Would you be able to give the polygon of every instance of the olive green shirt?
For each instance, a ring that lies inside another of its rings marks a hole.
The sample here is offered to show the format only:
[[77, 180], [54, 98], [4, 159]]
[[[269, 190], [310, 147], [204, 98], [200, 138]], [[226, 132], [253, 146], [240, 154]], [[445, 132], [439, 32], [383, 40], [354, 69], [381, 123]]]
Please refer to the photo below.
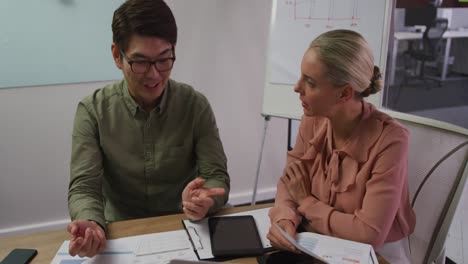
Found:
[[116, 221], [177, 213], [181, 212], [181, 194], [186, 184], [198, 176], [206, 179], [205, 187], [220, 187], [225, 189], [225, 196], [215, 198], [215, 205], [210, 209], [210, 213], [219, 209], [227, 201], [230, 187], [230, 181], [227, 171], [226, 158], [219, 135], [214, 115], [207, 99], [200, 93], [194, 90], [191, 86], [170, 80], [157, 107], [148, 113], [138, 106], [129, 93], [126, 80], [123, 80], [97, 90], [78, 104], [74, 122], [72, 141], [71, 170], [68, 199], [69, 210], [72, 220], [83, 219], [93, 220], [105, 227], [106, 222]]

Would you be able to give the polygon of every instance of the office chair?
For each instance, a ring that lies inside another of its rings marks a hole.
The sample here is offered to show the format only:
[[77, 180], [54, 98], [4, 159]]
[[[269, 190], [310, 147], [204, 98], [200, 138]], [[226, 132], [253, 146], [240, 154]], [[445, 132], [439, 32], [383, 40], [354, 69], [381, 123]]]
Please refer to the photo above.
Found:
[[416, 214], [416, 225], [414, 233], [409, 238], [412, 263], [418, 264], [445, 263], [445, 242], [468, 175], [468, 130], [451, 124], [413, 115], [390, 111], [384, 111], [396, 119], [409, 130], [410, 134], [409, 144], [408, 161], [409, 190], [413, 208]]
[[[395, 105], [397, 102], [402, 88], [407, 86], [409, 79], [414, 77], [415, 69], [419, 68], [419, 73], [417, 78], [425, 84], [428, 90], [430, 87], [427, 82], [428, 79], [425, 75], [425, 68], [426, 62], [436, 62], [439, 56], [438, 56], [442, 46], [442, 37], [448, 27], [448, 20], [445, 18], [436, 18], [431, 24], [427, 25], [423, 35], [421, 48], [416, 49], [414, 43], [410, 43], [408, 50], [404, 52], [404, 72], [403, 79], [400, 85], [396, 87], [396, 92], [393, 99]], [[421, 64], [417, 66], [413, 62], [421, 62]], [[439, 87], [442, 83], [436, 80]]]
[[[426, 29], [423, 34], [422, 43], [421, 48], [415, 48], [412, 42], [408, 49], [405, 53], [405, 57], [416, 61], [421, 63], [419, 71], [419, 79], [425, 81], [425, 66], [426, 62], [433, 62], [437, 61], [440, 50], [441, 50], [443, 33], [444, 34], [448, 27], [448, 20], [445, 18], [436, 18], [430, 25], [426, 25]], [[405, 59], [405, 77], [404, 81], [406, 85], [407, 79], [407, 73], [409, 69], [407, 67], [409, 63]]]

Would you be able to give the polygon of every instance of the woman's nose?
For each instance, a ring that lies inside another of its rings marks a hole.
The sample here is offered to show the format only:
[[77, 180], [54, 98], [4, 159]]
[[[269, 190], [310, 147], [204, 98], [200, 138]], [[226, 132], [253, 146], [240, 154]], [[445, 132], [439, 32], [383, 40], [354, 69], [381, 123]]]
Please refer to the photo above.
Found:
[[301, 93], [301, 80], [300, 80], [295, 84], [294, 89], [294, 91], [298, 93]]

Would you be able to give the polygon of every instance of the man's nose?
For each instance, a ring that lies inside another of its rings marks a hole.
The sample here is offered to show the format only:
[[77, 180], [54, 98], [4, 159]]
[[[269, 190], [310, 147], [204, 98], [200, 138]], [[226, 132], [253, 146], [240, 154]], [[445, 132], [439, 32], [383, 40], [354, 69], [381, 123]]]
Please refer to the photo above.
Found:
[[151, 64], [147, 72], [146, 71], [146, 75], [147, 77], [151, 77], [156, 78], [161, 77], [161, 75], [160, 71], [156, 68], [156, 64], [152, 63], [154, 64]]

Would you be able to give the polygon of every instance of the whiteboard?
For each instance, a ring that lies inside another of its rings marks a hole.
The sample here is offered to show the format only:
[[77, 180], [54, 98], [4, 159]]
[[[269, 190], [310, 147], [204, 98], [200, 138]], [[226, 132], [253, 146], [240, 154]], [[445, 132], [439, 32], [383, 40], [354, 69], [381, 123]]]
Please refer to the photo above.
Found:
[[125, 0], [107, 0], [103, 1], [89, 0], [0, 0], [0, 59], [0, 88], [11, 87], [84, 82], [122, 79], [122, 73], [115, 67], [111, 53], [112, 35], [111, 27], [113, 12]]
[[[297, 94], [292, 90], [300, 75], [300, 64], [303, 54], [314, 38], [326, 31], [337, 29], [348, 29], [356, 31], [363, 35], [368, 42], [373, 51], [375, 63], [384, 74], [385, 69], [391, 17], [392, 0], [274, 0], [272, 11], [269, 48], [267, 59], [266, 80], [264, 90], [262, 114], [272, 116], [296, 119], [300, 119], [303, 113]], [[377, 94], [369, 97], [368, 100], [380, 107], [381, 94]]]

